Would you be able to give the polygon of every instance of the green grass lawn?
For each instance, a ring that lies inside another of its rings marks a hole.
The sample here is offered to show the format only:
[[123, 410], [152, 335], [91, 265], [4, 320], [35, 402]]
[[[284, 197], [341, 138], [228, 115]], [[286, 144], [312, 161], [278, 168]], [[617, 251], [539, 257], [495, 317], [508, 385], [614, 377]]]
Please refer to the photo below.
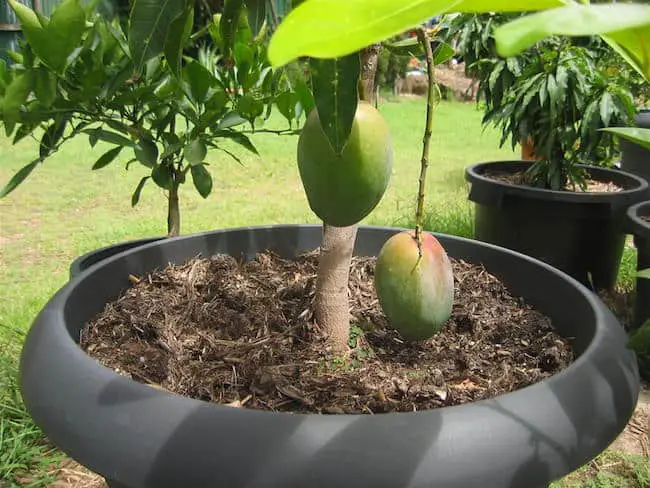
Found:
[[[35, 467], [48, 447], [40, 444], [41, 435], [22, 410], [15, 386], [16, 358], [24, 333], [37, 313], [51, 295], [66, 282], [69, 263], [79, 254], [112, 243], [138, 237], [164, 235], [166, 228], [166, 204], [164, 194], [152, 184], [145, 187], [139, 205], [131, 209], [130, 196], [139, 179], [148, 172], [145, 167], [133, 165], [127, 173], [123, 164], [130, 156], [123, 151], [122, 160], [94, 173], [90, 167], [106, 148], [99, 144], [92, 150], [84, 137], [79, 137], [35, 170], [22, 186], [0, 202], [0, 446], [0, 486], [10, 485], [14, 472]], [[215, 185], [212, 193], [205, 201], [188, 185], [181, 189], [182, 233], [188, 233], [229, 227], [283, 223], [316, 223], [317, 219], [311, 214], [301, 186], [295, 159], [297, 137], [257, 134], [252, 137], [262, 157], [245, 154], [237, 147], [230, 148], [241, 156], [242, 165], [216, 151], [207, 155]], [[472, 220], [463, 173], [466, 166], [475, 162], [517, 158], [518, 154], [497, 147], [497, 133], [480, 127], [480, 114], [472, 104], [442, 103], [436, 114], [428, 182], [428, 223], [434, 230], [470, 236]], [[395, 151], [394, 172], [389, 189], [377, 209], [362, 224], [405, 225], [412, 219], [418, 182], [425, 103], [418, 99], [381, 104], [380, 108], [391, 128]], [[0, 185], [4, 185], [13, 173], [37, 156], [38, 144], [29, 138], [12, 147], [10, 140], [0, 137]], [[270, 125], [283, 128], [283, 120], [273, 119]]]

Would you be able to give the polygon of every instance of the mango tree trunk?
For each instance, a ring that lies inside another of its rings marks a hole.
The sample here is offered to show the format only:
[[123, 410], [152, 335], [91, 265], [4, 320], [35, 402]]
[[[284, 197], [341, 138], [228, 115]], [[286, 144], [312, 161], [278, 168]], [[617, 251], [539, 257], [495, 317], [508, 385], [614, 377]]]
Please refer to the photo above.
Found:
[[[348, 288], [349, 274], [353, 250], [357, 232], [357, 226], [339, 227], [323, 225], [323, 238], [317, 275], [314, 309], [316, 323], [326, 332], [332, 353], [338, 355], [345, 355], [348, 351], [348, 343], [350, 323]], [[374, 45], [364, 49], [361, 53], [360, 95], [362, 99], [372, 102], [375, 93], [374, 83], [378, 60], [380, 46]]]
[[181, 223], [180, 216], [178, 186], [175, 182], [174, 184], [169, 192], [168, 199], [168, 217], [167, 222], [168, 236], [171, 237], [179, 236]]

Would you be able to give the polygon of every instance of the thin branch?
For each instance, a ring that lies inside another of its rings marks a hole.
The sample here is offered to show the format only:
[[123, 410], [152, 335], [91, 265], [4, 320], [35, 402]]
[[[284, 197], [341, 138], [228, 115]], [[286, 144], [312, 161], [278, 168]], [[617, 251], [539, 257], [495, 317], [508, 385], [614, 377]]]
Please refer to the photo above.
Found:
[[423, 140], [423, 145], [419, 183], [418, 196], [416, 212], [415, 238], [418, 246], [419, 256], [422, 257], [421, 240], [421, 234], [423, 225], [425, 192], [426, 188], [426, 176], [429, 163], [430, 141], [433, 123], [435, 75], [433, 56], [430, 40], [424, 28], [420, 27], [416, 31], [418, 39], [424, 49], [426, 56], [428, 79], [429, 83], [428, 88], [426, 118]]
[[274, 134], [279, 136], [286, 135], [299, 135], [301, 130], [295, 129], [283, 129], [279, 130], [265, 129], [253, 129], [251, 130], [243, 130], [238, 132], [245, 134], [257, 134], [261, 133]]

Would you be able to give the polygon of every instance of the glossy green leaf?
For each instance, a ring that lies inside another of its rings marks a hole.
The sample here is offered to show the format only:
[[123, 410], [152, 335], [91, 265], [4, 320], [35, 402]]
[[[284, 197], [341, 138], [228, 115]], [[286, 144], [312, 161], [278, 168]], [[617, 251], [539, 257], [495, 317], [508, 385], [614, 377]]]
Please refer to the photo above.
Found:
[[416, 56], [416, 57], [424, 55], [424, 50], [419, 40], [415, 37], [409, 37], [401, 40], [385, 44], [385, 47], [395, 55], [404, 56]]
[[164, 48], [165, 56], [170, 69], [178, 78], [181, 74], [183, 48], [184, 48], [192, 32], [194, 16], [194, 12], [193, 8], [186, 8], [180, 16], [175, 19], [170, 26]]
[[248, 22], [254, 36], [257, 36], [263, 27], [266, 17], [266, 4], [267, 0], [245, 0], [245, 2], [248, 18]]
[[0, 199], [5, 197], [18, 187], [41, 161], [40, 160], [36, 160], [26, 165], [17, 172], [14, 175], [10, 180], [0, 191]]
[[240, 15], [244, 6], [243, 0], [225, 0], [222, 13], [219, 24], [219, 35], [224, 56], [230, 57], [235, 41], [235, 33], [239, 24]]
[[122, 147], [118, 146], [109, 150], [101, 156], [97, 160], [92, 167], [92, 170], [97, 170], [102, 168], [114, 161], [121, 151]]
[[172, 189], [173, 182], [169, 165], [161, 164], [154, 167], [151, 174], [152, 179], [160, 188], [168, 190]]
[[497, 50], [501, 56], [512, 56], [517, 54], [541, 40], [552, 35], [583, 36], [599, 34], [604, 35], [607, 40], [618, 45], [620, 51], [633, 66], [648, 78], [650, 78], [650, 6], [630, 3], [618, 3], [614, 4], [571, 5], [526, 16], [496, 28], [494, 34]]
[[323, 129], [333, 150], [338, 154], [342, 153], [347, 142], [352, 126], [358, 102], [358, 82], [360, 74], [360, 59], [357, 52], [348, 56], [327, 60], [311, 59], [310, 64], [312, 69], [313, 91], [320, 122]]
[[601, 130], [609, 132], [629, 141], [640, 145], [647, 149], [650, 149], [650, 129], [646, 129], [633, 127], [618, 127], [614, 128], [606, 128]]
[[2, 114], [5, 127], [6, 135], [10, 136], [19, 117], [19, 111], [22, 105], [24, 104], [32, 90], [32, 80], [31, 73], [27, 72], [15, 77], [11, 82], [6, 89], [1, 112]]
[[447, 61], [453, 57], [455, 53], [454, 47], [445, 42], [440, 42], [433, 52], [433, 57], [434, 65], [439, 65]]
[[215, 136], [220, 137], [228, 138], [246, 149], [254, 154], [259, 155], [257, 150], [250, 139], [244, 134], [240, 132], [227, 130], [219, 130], [213, 132]]
[[34, 11], [15, 0], [9, 0], [9, 3], [19, 19], [23, 33], [26, 39], [38, 57], [55, 71], [61, 72], [65, 65], [68, 57], [79, 44], [86, 27], [85, 22], [85, 14], [78, 0], [65, 0], [58, 5], [53, 12], [49, 22], [40, 19]]
[[186, 86], [189, 87], [189, 94], [193, 102], [197, 103], [201, 103], [205, 102], [207, 94], [214, 80], [212, 74], [196, 60], [191, 60], [183, 69], [183, 79]]
[[298, 102], [298, 97], [294, 92], [286, 91], [276, 97], [275, 101], [279, 111], [286, 118], [290, 124], [295, 120], [296, 116], [296, 105]]
[[245, 123], [247, 121], [236, 111], [231, 111], [224, 115], [224, 116], [219, 123], [216, 128], [219, 129], [225, 129], [237, 126]]
[[133, 207], [137, 205], [140, 199], [142, 190], [147, 181], [147, 180], [151, 177], [147, 176], [141, 179], [136, 187], [131, 199], [131, 203], [132, 207]]
[[187, 144], [184, 148], [183, 153], [184, 157], [192, 166], [200, 164], [203, 162], [207, 154], [207, 149], [206, 145], [202, 141], [198, 139], [194, 139]]
[[[58, 130], [58, 123], [52, 123], [44, 132], [41, 138], [39, 146], [39, 158], [44, 159], [52, 153], [58, 141], [57, 140], [57, 135], [60, 134], [62, 135], [62, 131]], [[60, 139], [59, 135], [58, 139]]]
[[134, 148], [134, 154], [137, 160], [145, 166], [151, 168], [153, 168], [157, 164], [158, 160], [158, 148], [155, 142], [149, 139], [142, 138]]
[[237, 110], [240, 115], [249, 122], [253, 124], [256, 118], [262, 115], [264, 111], [264, 103], [260, 101], [249, 95], [245, 95], [238, 100], [237, 106]]
[[135, 147], [136, 143], [129, 139], [117, 133], [103, 129], [98, 128], [96, 129], [87, 129], [83, 131], [93, 138], [117, 145], [131, 147]]
[[198, 192], [203, 198], [207, 198], [212, 191], [213, 183], [212, 178], [210, 174], [204, 165], [191, 166], [191, 173], [194, 185]]
[[561, 0], [532, 0], [525, 2], [514, 2], [507, 0], [415, 0], [406, 2], [402, 0], [348, 0], [344, 2], [339, 0], [308, 0], [292, 10], [282, 22], [272, 37], [268, 53], [269, 59], [273, 66], [281, 66], [301, 56], [309, 56], [319, 58], [332, 58], [345, 56], [374, 43], [383, 41], [444, 12], [474, 12], [478, 13], [516, 11], [527, 11], [555, 7], [566, 3]]
[[128, 43], [136, 71], [141, 72], [146, 62], [150, 59], [162, 53], [165, 47], [168, 34], [173, 23], [185, 10], [185, 0], [133, 0], [129, 21]]
[[34, 73], [34, 88], [35, 94], [38, 100], [44, 107], [49, 108], [55, 101], [57, 93], [57, 81], [54, 75], [43, 66], [39, 66]]

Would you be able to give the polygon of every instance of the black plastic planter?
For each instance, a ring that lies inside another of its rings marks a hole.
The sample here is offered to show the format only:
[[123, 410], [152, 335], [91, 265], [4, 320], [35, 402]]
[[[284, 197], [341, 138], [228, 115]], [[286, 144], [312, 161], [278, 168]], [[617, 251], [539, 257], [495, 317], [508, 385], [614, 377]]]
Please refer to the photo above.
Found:
[[[621, 158], [621, 169], [627, 172], [632, 173], [650, 181], [650, 150], [646, 149], [639, 145], [621, 138], [620, 140]], [[635, 121], [635, 126], [646, 129], [650, 128], [650, 109], [646, 108], [641, 110], [636, 114]]]
[[103, 260], [130, 249], [146, 244], [164, 239], [166, 237], [150, 237], [130, 241], [122, 242], [111, 245], [95, 250], [89, 252], [76, 258], [71, 264], [69, 270], [70, 280], [80, 274], [91, 266]]
[[[111, 487], [231, 487], [347, 487], [372, 488], [422, 487], [459, 488], [540, 487], [579, 467], [605, 449], [623, 429], [635, 406], [640, 386], [635, 356], [626, 348], [626, 335], [614, 317], [596, 296], [566, 275], [535, 259], [484, 243], [447, 236], [438, 237], [451, 255], [484, 266], [507, 283], [511, 290], [550, 315], [560, 332], [575, 339], [576, 361], [564, 371], [543, 382], [494, 399], [453, 407], [414, 413], [363, 415], [313, 415], [263, 412], [210, 404], [160, 391], [124, 377], [98, 364], [78, 347], [77, 341], [82, 325], [129, 285], [128, 274], [142, 275], [151, 269], [197, 256], [223, 252], [247, 259], [268, 248], [287, 258], [320, 245], [320, 226], [276, 226], [227, 230], [170, 239], [141, 246], [104, 260], [73, 279], [50, 300], [29, 331], [21, 358], [20, 382], [29, 413], [55, 444], [84, 465], [108, 478]], [[376, 255], [385, 241], [400, 229], [360, 227], [355, 252], [359, 255]]]
[[[634, 235], [634, 243], [637, 250], [637, 270], [641, 270], [650, 268], [650, 201], [646, 201], [637, 204], [629, 208], [627, 212], [629, 229]], [[637, 278], [636, 283], [636, 291], [633, 322], [633, 327], [638, 327], [646, 321], [650, 319], [650, 279]]]
[[617, 170], [585, 166], [594, 180], [606, 182], [612, 182], [624, 188], [618, 192], [588, 193], [554, 191], [506, 183], [485, 176], [486, 172], [514, 173], [530, 167], [530, 162], [509, 161], [483, 163], [467, 167], [466, 178], [471, 184], [469, 199], [475, 203], [475, 239], [512, 249], [537, 258], [569, 274], [588, 287], [598, 289], [610, 289], [615, 285], [625, 240], [624, 224], [627, 207], [648, 198], [648, 183], [640, 177]]

